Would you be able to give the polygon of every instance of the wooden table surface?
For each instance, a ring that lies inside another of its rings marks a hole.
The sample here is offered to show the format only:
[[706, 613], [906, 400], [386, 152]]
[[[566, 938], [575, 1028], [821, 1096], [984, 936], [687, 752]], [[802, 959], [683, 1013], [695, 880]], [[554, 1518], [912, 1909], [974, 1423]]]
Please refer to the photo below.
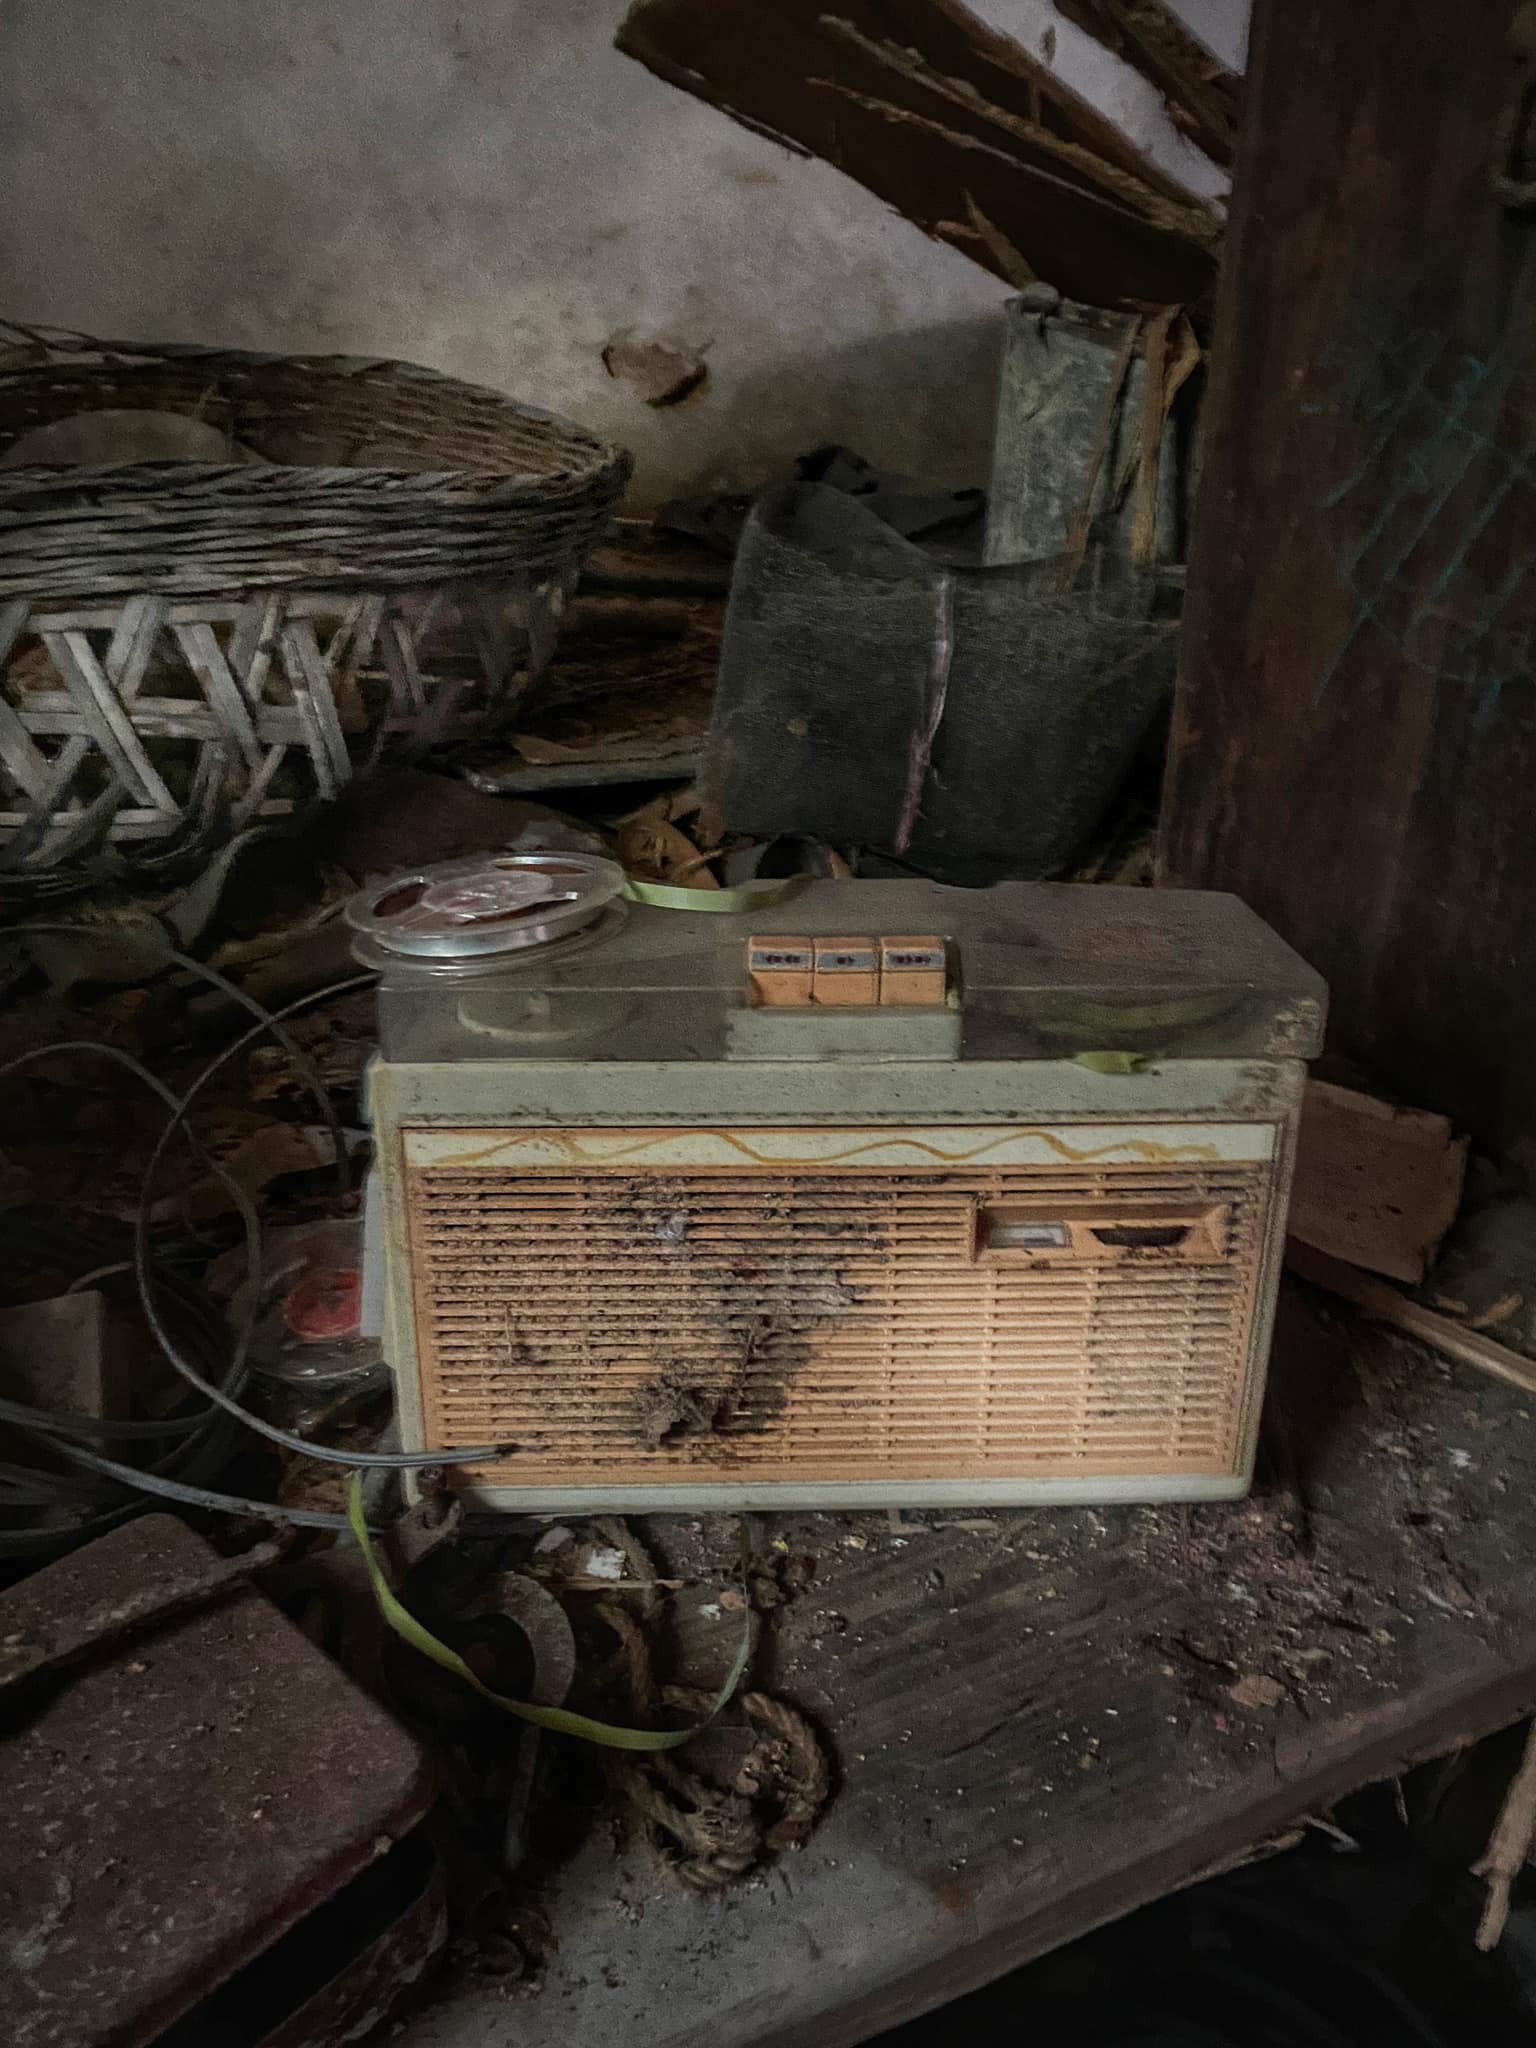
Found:
[[[1197, 1508], [1038, 1510], [969, 1515], [754, 1517], [759, 1542], [778, 1536], [817, 1560], [813, 1582], [770, 1620], [756, 1676], [813, 1714], [835, 1746], [841, 1783], [810, 1845], [747, 1884], [704, 1899], [678, 1888], [643, 1845], [617, 1846], [614, 1828], [599, 1824], [536, 1896], [553, 1938], [538, 1988], [467, 1975], [448, 1979], [396, 2038], [408, 2048], [792, 2048], [838, 2048], [936, 2005], [1260, 1844], [1349, 1790], [1516, 1719], [1536, 1703], [1536, 1424], [1521, 1395], [1383, 1334], [1345, 1324], [1297, 1288], [1284, 1301], [1263, 1481], [1250, 1501]], [[659, 1555], [711, 1543], [726, 1568], [733, 1525], [657, 1521], [643, 1525]], [[680, 1608], [712, 1598], [707, 1581], [674, 1594]]]

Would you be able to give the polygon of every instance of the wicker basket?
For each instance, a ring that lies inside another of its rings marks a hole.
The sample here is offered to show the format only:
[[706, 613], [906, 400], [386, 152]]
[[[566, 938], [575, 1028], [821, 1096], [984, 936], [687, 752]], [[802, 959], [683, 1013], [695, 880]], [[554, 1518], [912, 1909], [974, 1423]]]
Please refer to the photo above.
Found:
[[549, 659], [563, 599], [629, 473], [627, 458], [577, 427], [499, 395], [411, 365], [48, 339], [0, 358], [0, 455], [31, 428], [88, 411], [124, 409], [183, 413], [228, 435], [230, 464], [167, 462], [0, 469], [0, 870], [37, 872], [108, 846], [156, 854], [207, 846], [246, 823], [328, 797], [382, 753], [422, 749], [502, 720]]

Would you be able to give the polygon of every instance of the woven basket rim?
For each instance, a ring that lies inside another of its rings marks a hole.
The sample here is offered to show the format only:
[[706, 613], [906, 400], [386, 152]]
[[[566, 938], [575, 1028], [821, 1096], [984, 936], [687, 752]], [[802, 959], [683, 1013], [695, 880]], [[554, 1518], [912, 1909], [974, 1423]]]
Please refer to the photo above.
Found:
[[[384, 587], [494, 575], [559, 576], [582, 558], [632, 472], [629, 454], [559, 414], [422, 365], [377, 356], [272, 354], [188, 344], [114, 342], [21, 329], [0, 319], [0, 349], [7, 333], [21, 336], [23, 358], [0, 367], [0, 452], [40, 424], [95, 412], [145, 409], [209, 421], [240, 445], [281, 460], [130, 461], [95, 465], [31, 463], [0, 471], [0, 599], [160, 590], [194, 593], [340, 584]], [[390, 461], [358, 463], [334, 459], [373, 446]]]
[[[595, 480], [631, 463], [627, 452], [564, 415], [487, 386], [406, 359], [379, 356], [291, 354], [240, 350], [200, 344], [156, 344], [80, 339], [54, 344], [43, 330], [25, 330], [50, 350], [46, 359], [0, 369], [0, 418], [8, 396], [47, 385], [58, 370], [166, 365], [245, 371], [266, 367], [350, 378], [391, 379], [494, 405], [521, 422], [553, 428], [572, 450], [589, 456], [583, 471]], [[328, 475], [409, 478], [425, 483], [472, 479], [511, 482], [526, 486], [555, 475], [575, 481], [582, 472], [567, 460], [544, 469], [449, 465], [439, 470], [385, 465], [265, 463], [259, 466], [157, 461], [106, 465], [28, 464], [0, 471], [0, 494], [8, 494], [16, 481], [70, 480], [87, 489], [95, 478], [120, 478], [125, 469], [141, 472], [162, 484], [224, 477], [231, 482], [255, 477], [313, 479]], [[79, 411], [114, 409], [81, 405]]]
[[156, 497], [204, 483], [218, 486], [219, 497], [276, 497], [284, 487], [297, 488], [326, 480], [379, 479], [418, 487], [426, 495], [455, 494], [479, 506], [501, 493], [547, 495], [551, 485], [567, 483], [579, 490], [628, 462], [622, 451], [607, 451], [616, 461], [582, 472], [566, 467], [542, 471], [502, 469], [405, 469], [355, 465], [229, 464], [153, 461], [91, 466], [71, 464], [28, 464], [0, 470], [0, 511], [13, 500], [24, 510], [29, 494], [66, 492], [99, 503], [103, 492], [135, 497]]

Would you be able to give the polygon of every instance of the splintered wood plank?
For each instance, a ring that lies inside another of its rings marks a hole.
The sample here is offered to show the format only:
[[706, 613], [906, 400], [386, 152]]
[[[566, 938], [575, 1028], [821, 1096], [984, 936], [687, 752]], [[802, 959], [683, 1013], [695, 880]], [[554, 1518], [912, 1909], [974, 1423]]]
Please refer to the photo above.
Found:
[[1368, 1317], [1414, 1337], [1446, 1356], [1500, 1379], [1530, 1395], [1536, 1395], [1536, 1361], [1436, 1312], [1389, 1284], [1342, 1261], [1293, 1240], [1288, 1244], [1287, 1263], [1293, 1272], [1364, 1310]]
[[[624, 2041], [626, 2048], [850, 2048], [1235, 1857], [1357, 1786], [1516, 1720], [1536, 1702], [1536, 1443], [1527, 1394], [1318, 1312], [1298, 1288], [1283, 1301], [1275, 1405], [1298, 1490], [1267, 1473], [1252, 1501], [1193, 1508], [1108, 1508], [979, 1514], [752, 1517], [754, 1543], [814, 1560], [812, 1582], [764, 1622], [754, 1678], [811, 1714], [836, 1748], [838, 1789], [824, 1824], [799, 1854], [766, 1864], [760, 1881], [705, 1900], [685, 1890], [641, 1843], [619, 1847], [602, 1811], [554, 1881], [525, 1902], [548, 1917], [551, 1941], [538, 1990], [517, 2005], [518, 2048]], [[666, 1640], [713, 1641], [714, 1659], [686, 1667], [695, 1683], [717, 1683], [735, 1647], [737, 1617], [713, 1607], [735, 1559], [736, 1521], [724, 1516], [639, 1522], [663, 1577], [684, 1582], [669, 1600]], [[476, 2048], [506, 2023], [502, 1987], [470, 1978], [403, 2022], [399, 2048]]]
[[1465, 1177], [1468, 1141], [1456, 1137], [1448, 1118], [1392, 1105], [1353, 1090], [1313, 1080], [1306, 1086], [1289, 1222], [1292, 1237], [1366, 1270], [1416, 1285], [1424, 1276], [1457, 1213]]
[[1234, 160], [1239, 132], [1242, 80], [1211, 53], [1162, 0], [1056, 0], [1060, 13], [1143, 74], [1165, 98], [1173, 124], [1217, 163], [1229, 167]]
[[803, 0], [636, 0], [618, 31], [617, 46], [661, 77], [757, 130], [823, 159], [869, 188], [932, 236], [952, 243], [1011, 283], [1026, 269], [1072, 296], [1096, 304], [1197, 302], [1211, 290], [1223, 217], [1151, 162], [1111, 122], [1011, 39], [988, 27], [956, 0]]
[[1536, 499], [1536, 225], [1502, 208], [1490, 178], [1495, 132], [1516, 80], [1506, 36], [1513, 10], [1434, 0], [1266, 0], [1256, 15], [1240, 167], [1216, 325], [1167, 797], [1162, 867], [1167, 880], [1234, 891], [1266, 917], [1331, 983], [1334, 1044], [1398, 1096], [1445, 1113], [1500, 1150], [1536, 1130], [1536, 861], [1530, 856], [1536, 737], [1531, 676], [1536, 634], [1536, 579], [1529, 572]]

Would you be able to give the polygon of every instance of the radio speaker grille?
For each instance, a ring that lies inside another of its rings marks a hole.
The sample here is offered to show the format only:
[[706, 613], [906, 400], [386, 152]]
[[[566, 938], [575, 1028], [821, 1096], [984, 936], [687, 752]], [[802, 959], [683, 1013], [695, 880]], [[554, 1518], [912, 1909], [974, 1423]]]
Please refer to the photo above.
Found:
[[[796, 1166], [578, 1171], [407, 1163], [406, 1190], [423, 1428], [429, 1447], [511, 1440], [522, 1449], [482, 1477], [520, 1486], [621, 1488], [726, 1481], [789, 1482], [1230, 1475], [1239, 1459], [1252, 1323], [1272, 1171], [1268, 1163], [874, 1170]], [[989, 1250], [986, 1218], [1026, 1216], [1032, 1243], [1055, 1208], [1081, 1222], [1056, 1234], [1068, 1248], [1037, 1256], [1003, 1231]], [[1195, 1234], [1157, 1219], [1200, 1216]]]

